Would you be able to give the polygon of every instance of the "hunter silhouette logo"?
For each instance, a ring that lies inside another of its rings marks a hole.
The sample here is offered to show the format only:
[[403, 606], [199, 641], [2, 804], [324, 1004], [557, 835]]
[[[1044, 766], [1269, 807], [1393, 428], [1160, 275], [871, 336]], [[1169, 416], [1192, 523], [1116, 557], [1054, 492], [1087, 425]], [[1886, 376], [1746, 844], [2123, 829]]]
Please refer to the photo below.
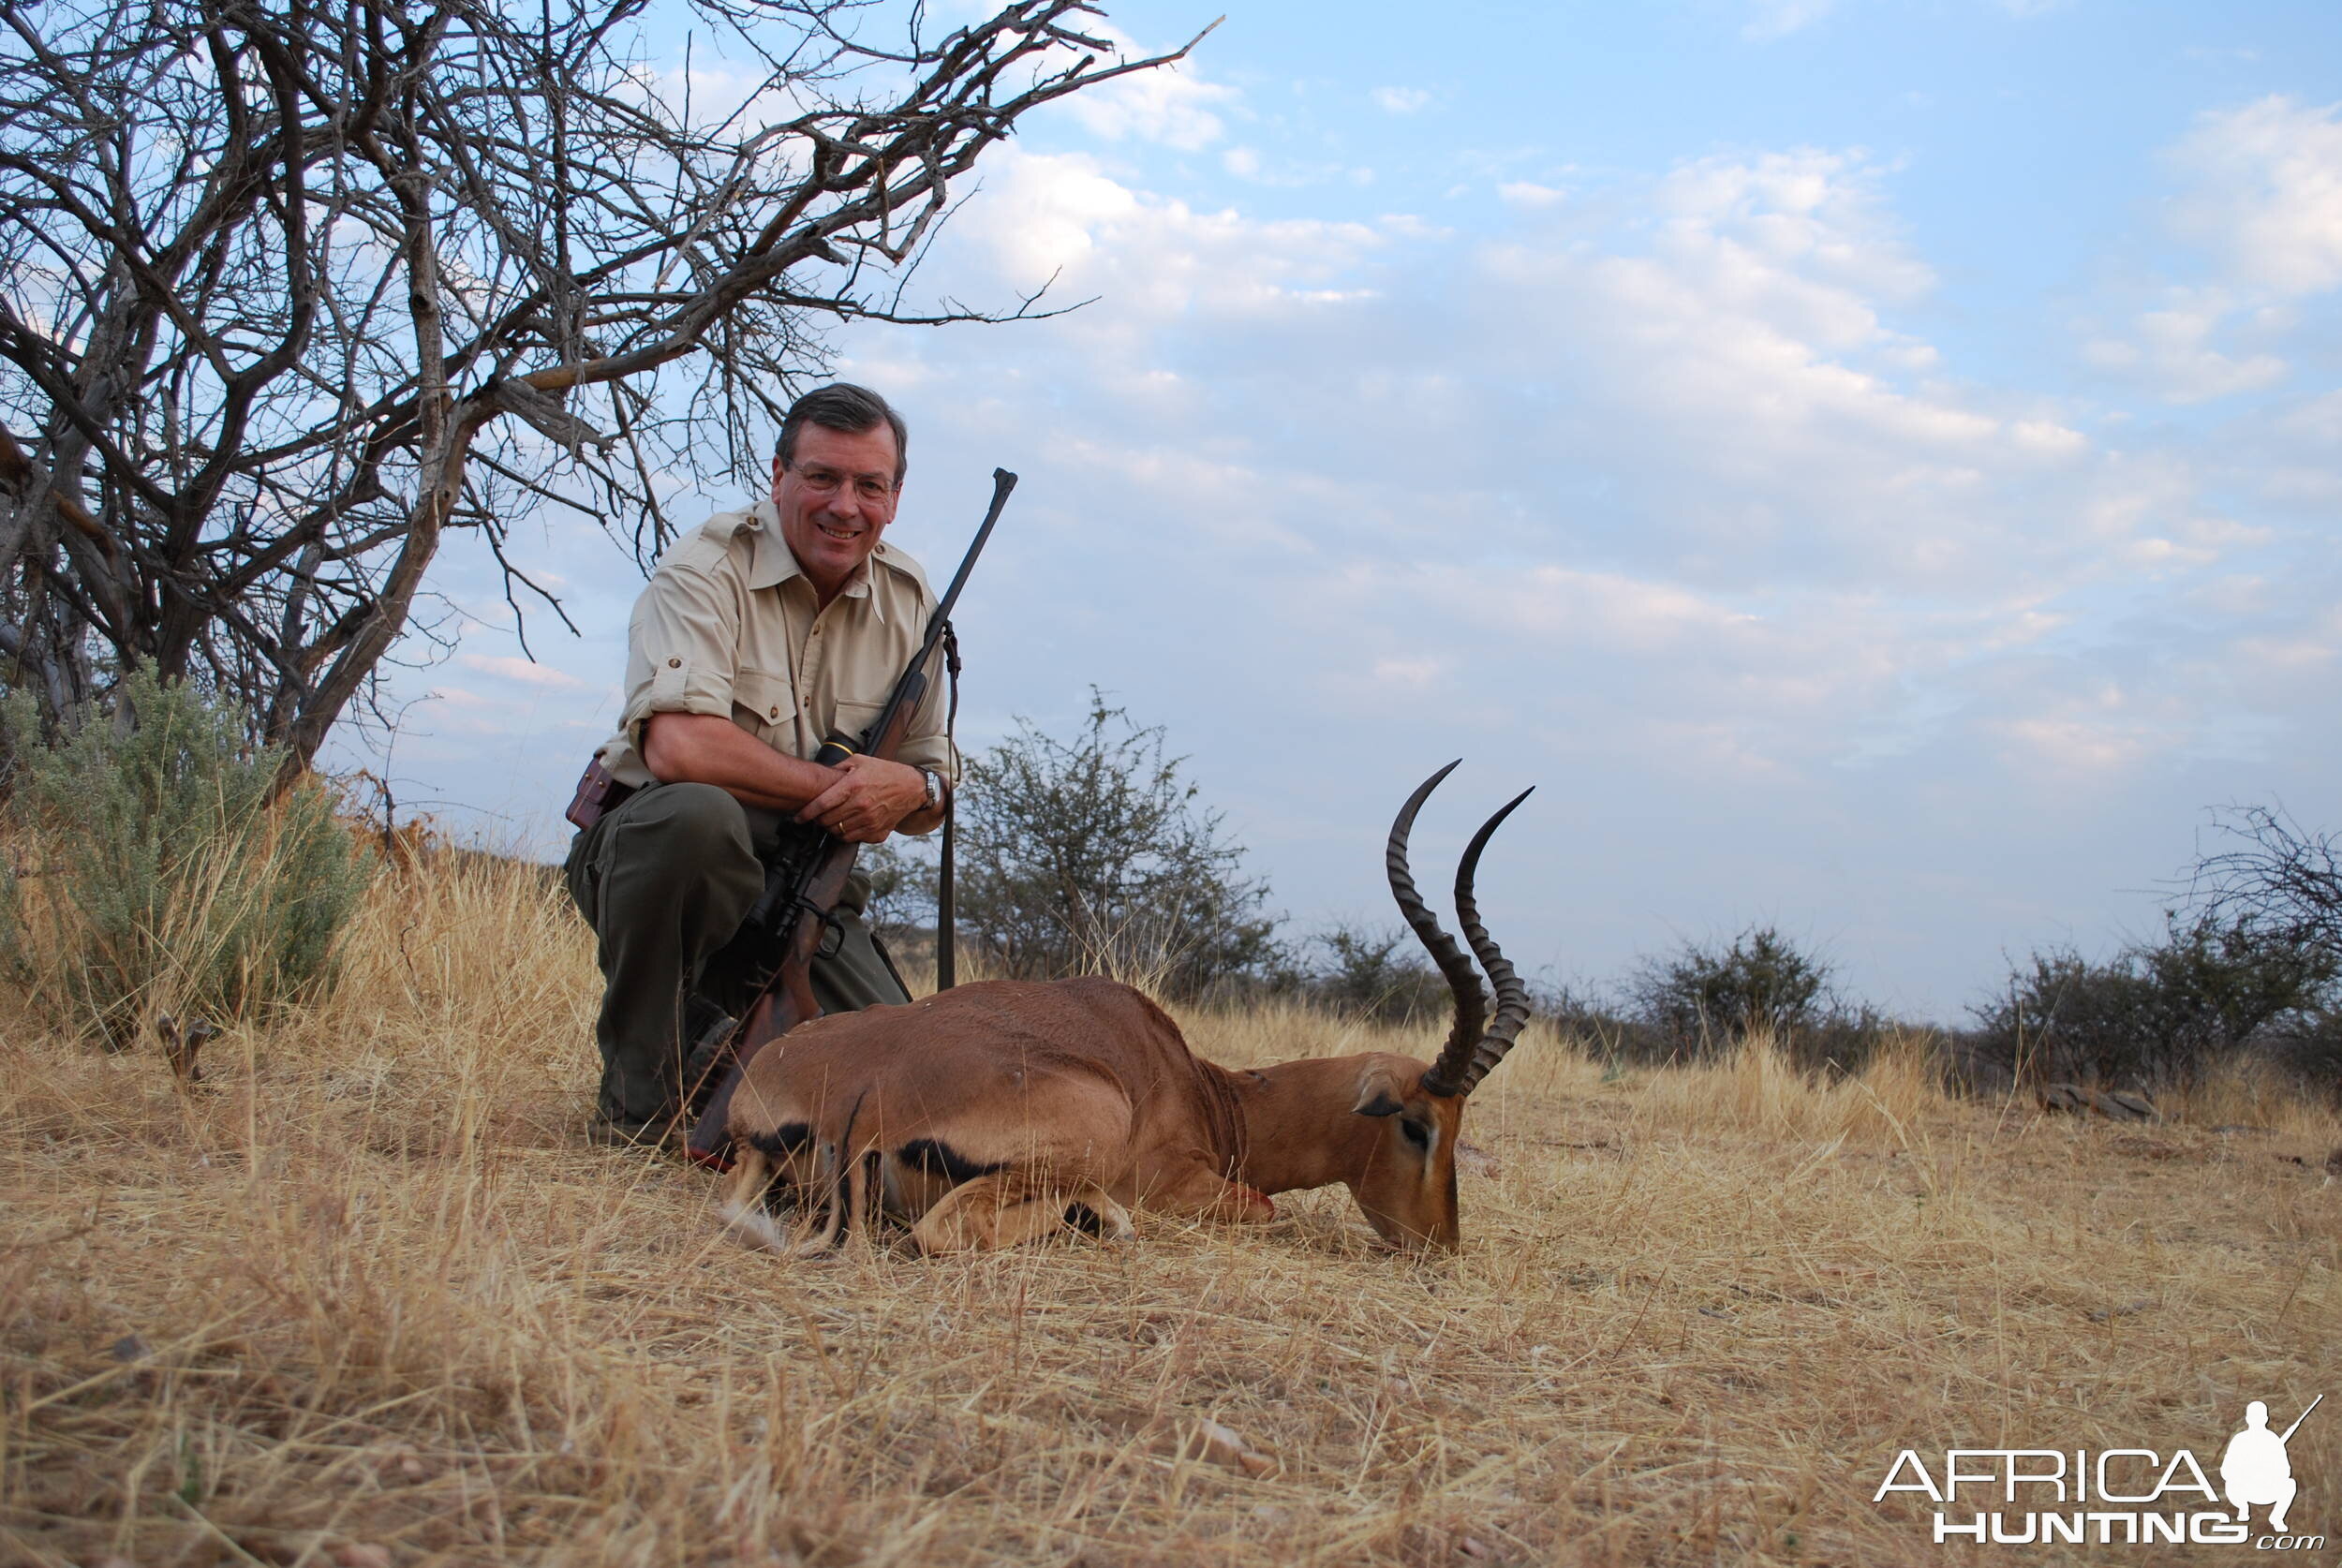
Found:
[[2246, 1427], [2231, 1436], [2219, 1466], [2221, 1484], [2241, 1522], [2248, 1519], [2252, 1507], [2270, 1506], [2269, 1528], [2281, 1535], [2286, 1530], [2286, 1514], [2297, 1493], [2287, 1448], [2290, 1439], [2322, 1400], [2321, 1393], [2281, 1435], [2268, 1429], [2268, 1406], [2261, 1400], [2249, 1401], [2246, 1413]]

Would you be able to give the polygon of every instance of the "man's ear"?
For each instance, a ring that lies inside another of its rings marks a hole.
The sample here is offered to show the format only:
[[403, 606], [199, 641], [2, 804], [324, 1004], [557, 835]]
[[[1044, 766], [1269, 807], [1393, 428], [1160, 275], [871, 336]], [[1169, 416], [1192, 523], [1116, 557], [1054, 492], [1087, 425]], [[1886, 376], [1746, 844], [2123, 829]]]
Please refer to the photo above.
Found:
[[1381, 1117], [1395, 1115], [1402, 1109], [1397, 1078], [1386, 1067], [1378, 1063], [1368, 1066], [1360, 1074], [1354, 1112], [1358, 1115]]

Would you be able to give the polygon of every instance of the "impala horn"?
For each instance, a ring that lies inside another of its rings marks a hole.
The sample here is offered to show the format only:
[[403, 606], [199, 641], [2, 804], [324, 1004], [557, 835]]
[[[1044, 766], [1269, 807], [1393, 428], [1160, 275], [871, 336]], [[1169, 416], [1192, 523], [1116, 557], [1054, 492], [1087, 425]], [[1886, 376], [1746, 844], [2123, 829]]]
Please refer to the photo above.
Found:
[[1427, 1093], [1465, 1096], [1505, 1057], [1531, 1015], [1526, 985], [1480, 922], [1473, 889], [1481, 854], [1498, 826], [1534, 791], [1534, 786], [1513, 798], [1483, 824], [1471, 841], [1460, 864], [1455, 888], [1456, 907], [1463, 937], [1488, 975], [1495, 995], [1495, 1016], [1478, 1041], [1462, 1043], [1452, 1038], [1422, 1082]]
[[[1445, 979], [1454, 998], [1455, 1018], [1439, 1060], [1443, 1066], [1452, 1058], [1468, 1061], [1487, 1021], [1487, 1001], [1478, 972], [1452, 937], [1443, 929], [1419, 895], [1407, 865], [1407, 841], [1418, 811], [1434, 789], [1460, 763], [1460, 758], [1437, 771], [1415, 791], [1395, 820], [1387, 844], [1386, 861], [1389, 884], [1399, 909]], [[1445, 1094], [1456, 1091], [1432, 1087], [1427, 1074], [1426, 1087], [1430, 1092]]]

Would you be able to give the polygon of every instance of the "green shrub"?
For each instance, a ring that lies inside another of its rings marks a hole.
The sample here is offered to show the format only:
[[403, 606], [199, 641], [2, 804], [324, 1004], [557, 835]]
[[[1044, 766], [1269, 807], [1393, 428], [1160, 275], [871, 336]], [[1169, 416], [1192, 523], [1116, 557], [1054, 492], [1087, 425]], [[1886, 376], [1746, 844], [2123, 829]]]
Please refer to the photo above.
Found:
[[2315, 1059], [2321, 1036], [2319, 1016], [2333, 996], [2337, 969], [2332, 954], [2293, 929], [2276, 929], [2245, 919], [2227, 924], [2215, 912], [2186, 920], [2172, 915], [2160, 943], [2130, 945], [2105, 962], [2092, 962], [2067, 949], [2036, 954], [2008, 980], [2006, 994], [1974, 1009], [1978, 1026], [1968, 1040], [1969, 1053], [1993, 1079], [2015, 1083], [2072, 1082], [2157, 1091], [2197, 1085], [2208, 1066], [2251, 1049], [2274, 1048], [2292, 1040], [2304, 1059]]
[[1860, 1071], [1887, 1031], [1888, 1021], [1865, 1004], [1843, 998], [1833, 987], [1831, 963], [1803, 950], [1771, 925], [1754, 925], [1724, 945], [1685, 941], [1670, 957], [1645, 961], [1626, 984], [1629, 1017], [1623, 1030], [1592, 1030], [1608, 1054], [1637, 1060], [1697, 1060], [1725, 1053], [1752, 1034], [1767, 1035], [1793, 1060], [1807, 1070]]
[[64, 1026], [96, 1030], [116, 1046], [128, 1043], [151, 1011], [168, 1007], [233, 1021], [320, 994], [334, 979], [335, 940], [372, 880], [373, 861], [334, 816], [332, 796], [311, 778], [270, 802], [284, 755], [246, 746], [241, 718], [190, 689], [135, 673], [122, 683], [113, 715], [92, 717], [52, 747], [37, 744], [31, 704], [19, 693], [7, 704], [18, 865], [0, 877], [0, 965]]
[[958, 811], [957, 932], [990, 972], [1020, 979], [1106, 971], [1183, 998], [1226, 994], [1265, 979], [1283, 956], [1275, 917], [1263, 913], [1268, 888], [1243, 873], [1244, 847], [1224, 836], [1223, 816], [1201, 803], [1198, 787], [1181, 774], [1185, 759], [1165, 757], [1163, 727], [1137, 725], [1094, 689], [1084, 725], [1069, 740], [1051, 736], [1020, 716], [1014, 734], [984, 754], [970, 757]]
[[1414, 934], [1403, 926], [1375, 927], [1338, 923], [1317, 931], [1311, 942], [1312, 968], [1296, 978], [1296, 989], [1336, 1013], [1387, 1024], [1402, 1024], [1419, 1020], [1444, 1022], [1454, 1003], [1446, 980], [1427, 959]]

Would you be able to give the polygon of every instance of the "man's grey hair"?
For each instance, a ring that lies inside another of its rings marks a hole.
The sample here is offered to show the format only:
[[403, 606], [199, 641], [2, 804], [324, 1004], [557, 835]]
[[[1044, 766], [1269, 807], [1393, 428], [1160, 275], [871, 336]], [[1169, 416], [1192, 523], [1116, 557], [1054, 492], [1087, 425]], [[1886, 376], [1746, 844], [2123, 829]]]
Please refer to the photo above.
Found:
[[892, 431], [897, 453], [894, 483], [899, 487], [907, 466], [907, 428], [901, 417], [879, 393], [856, 384], [835, 383], [806, 392], [789, 408], [776, 444], [776, 456], [784, 469], [793, 466], [798, 436], [808, 423], [848, 435], [867, 432], [882, 422]]

